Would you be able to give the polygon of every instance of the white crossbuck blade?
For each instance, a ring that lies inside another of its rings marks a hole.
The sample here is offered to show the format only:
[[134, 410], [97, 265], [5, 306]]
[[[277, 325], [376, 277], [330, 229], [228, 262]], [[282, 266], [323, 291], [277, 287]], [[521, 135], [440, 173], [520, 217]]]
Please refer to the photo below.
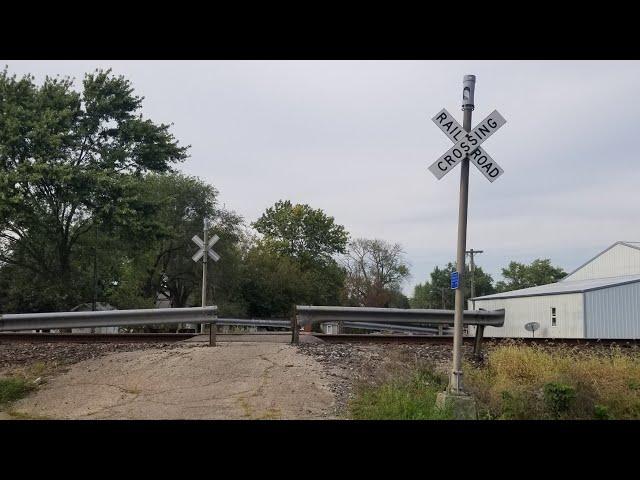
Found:
[[448, 111], [444, 108], [431, 119], [450, 139], [455, 144], [428, 168], [438, 180], [451, 171], [467, 154], [471, 161], [490, 182], [494, 181], [504, 173], [503, 169], [479, 146], [496, 131], [506, 123], [505, 119], [495, 110], [481, 122], [471, 132], [466, 133], [462, 127]]
[[[203, 242], [196, 234], [191, 240], [201, 249], [193, 255], [192, 259], [196, 262], [200, 260], [204, 254], [205, 247]], [[209, 241], [207, 247], [207, 253], [209, 257], [215, 261], [219, 261], [220, 256], [210, 248], [220, 239], [217, 235], [214, 235]]]

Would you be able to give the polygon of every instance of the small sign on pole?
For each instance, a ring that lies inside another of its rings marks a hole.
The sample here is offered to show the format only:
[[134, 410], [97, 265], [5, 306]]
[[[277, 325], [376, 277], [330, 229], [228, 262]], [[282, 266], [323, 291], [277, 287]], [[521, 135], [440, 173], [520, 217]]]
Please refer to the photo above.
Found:
[[451, 287], [449, 288], [454, 289], [458, 289], [459, 287], [459, 276], [458, 272], [454, 271], [455, 272], [451, 272], [450, 281]]

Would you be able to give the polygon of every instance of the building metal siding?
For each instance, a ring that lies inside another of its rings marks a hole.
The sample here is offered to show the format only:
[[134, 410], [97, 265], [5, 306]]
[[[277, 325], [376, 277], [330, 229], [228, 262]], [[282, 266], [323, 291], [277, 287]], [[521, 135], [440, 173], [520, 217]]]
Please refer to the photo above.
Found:
[[588, 313], [585, 319], [585, 338], [624, 338], [633, 339], [640, 338], [640, 283], [633, 283], [589, 292], [585, 292], [585, 308]]
[[563, 279], [563, 281], [585, 280], [599, 278], [622, 276], [640, 274], [640, 250], [621, 243], [614, 246]]
[[[505, 322], [503, 327], [486, 327], [483, 334], [488, 337], [532, 337], [531, 332], [525, 330], [524, 325], [530, 322], [538, 322], [541, 326], [535, 333], [535, 337], [548, 338], [584, 338], [583, 299], [583, 293], [574, 293], [570, 294], [482, 300], [475, 299], [475, 309], [495, 310], [505, 308]], [[556, 307], [557, 326], [551, 326], [551, 307]], [[469, 334], [474, 334], [474, 328], [470, 327]], [[469, 309], [473, 307], [469, 300]]]

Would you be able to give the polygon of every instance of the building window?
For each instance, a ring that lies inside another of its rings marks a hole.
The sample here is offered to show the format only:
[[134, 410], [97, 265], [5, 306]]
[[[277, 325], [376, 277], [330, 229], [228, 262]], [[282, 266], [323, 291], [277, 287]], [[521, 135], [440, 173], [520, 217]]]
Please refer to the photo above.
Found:
[[556, 309], [557, 308], [553, 307], [551, 309], [551, 320], [552, 326], [556, 326]]

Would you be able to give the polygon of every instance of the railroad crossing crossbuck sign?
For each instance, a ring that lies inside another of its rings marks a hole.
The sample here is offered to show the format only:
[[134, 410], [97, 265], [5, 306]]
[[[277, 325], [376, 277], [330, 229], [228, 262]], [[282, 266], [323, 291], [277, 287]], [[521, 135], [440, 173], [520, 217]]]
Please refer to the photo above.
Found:
[[496, 109], [471, 131], [468, 134], [444, 107], [432, 120], [449, 138], [455, 144], [428, 168], [438, 180], [451, 171], [467, 154], [472, 162], [491, 183], [503, 174], [503, 170], [480, 145], [507, 122]]
[[[193, 255], [192, 259], [196, 262], [200, 260], [204, 256], [205, 247], [204, 243], [196, 234], [192, 239], [193, 242], [197, 244], [200, 250]], [[219, 239], [218, 235], [214, 235], [209, 241], [206, 249], [209, 257], [213, 260], [217, 262], [220, 258], [218, 254], [211, 249], [211, 248]]]

